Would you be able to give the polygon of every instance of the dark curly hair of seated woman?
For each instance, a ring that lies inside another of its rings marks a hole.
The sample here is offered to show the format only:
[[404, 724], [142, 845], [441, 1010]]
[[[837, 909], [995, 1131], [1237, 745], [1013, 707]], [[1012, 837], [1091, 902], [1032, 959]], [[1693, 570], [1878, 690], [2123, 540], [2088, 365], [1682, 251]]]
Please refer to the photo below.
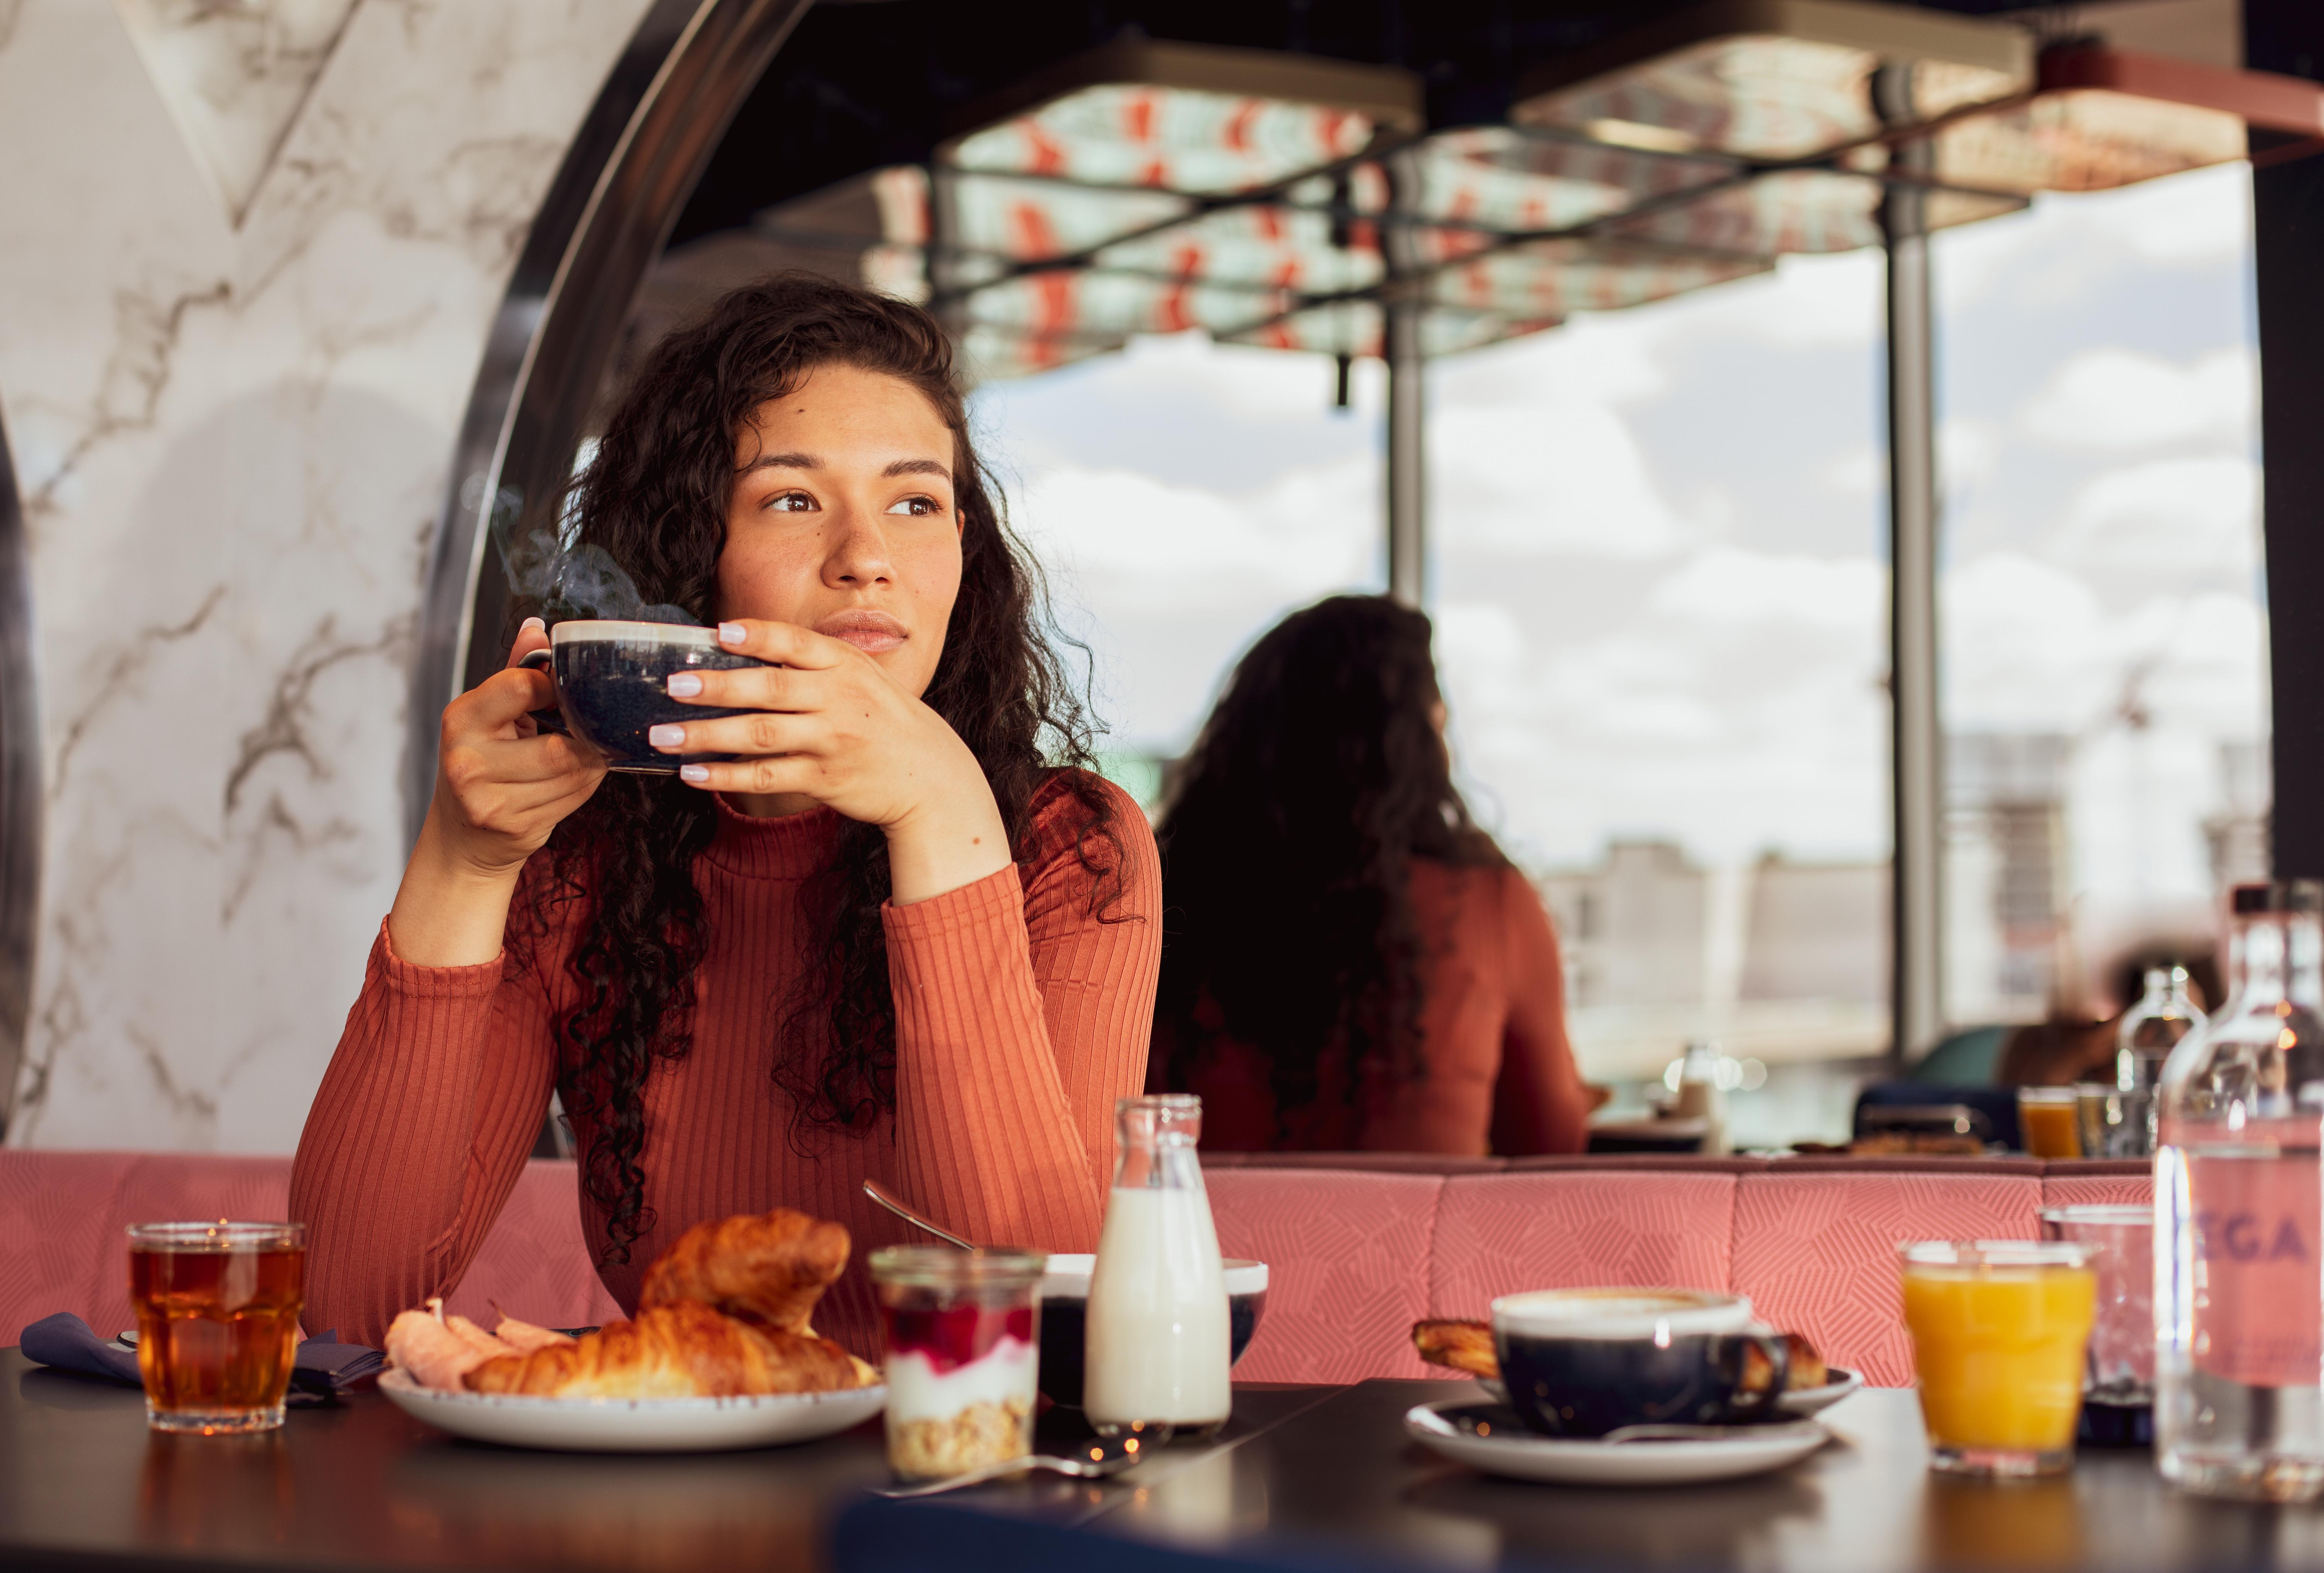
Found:
[[1218, 1150], [1398, 1151], [1470, 1155], [1581, 1152], [1591, 1103], [1566, 1040], [1557, 941], [1537, 893], [1471, 818], [1452, 780], [1428, 618], [1381, 597], [1341, 596], [1292, 614], [1245, 654], [1176, 778], [1159, 828], [1168, 907], [1148, 1090], [1196, 1092], [1204, 1098], [1204, 1147]]

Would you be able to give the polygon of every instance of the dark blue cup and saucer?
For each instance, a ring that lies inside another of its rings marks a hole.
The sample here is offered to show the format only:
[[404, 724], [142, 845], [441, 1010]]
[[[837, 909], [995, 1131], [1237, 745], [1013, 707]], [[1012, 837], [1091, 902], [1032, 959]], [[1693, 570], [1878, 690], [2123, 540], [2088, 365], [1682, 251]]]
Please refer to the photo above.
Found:
[[1672, 1485], [1740, 1476], [1783, 1467], [1812, 1453], [1831, 1437], [1821, 1424], [1782, 1410], [1789, 1356], [1782, 1336], [1757, 1324], [1745, 1297], [1708, 1291], [1649, 1289], [1578, 1289], [1531, 1291], [1493, 1300], [1492, 1324], [1506, 1403], [1462, 1400], [1417, 1406], [1406, 1416], [1407, 1433], [1436, 1452], [1488, 1472], [1518, 1479], [1589, 1485]]
[[519, 664], [551, 673], [558, 700], [558, 710], [533, 712], [533, 718], [544, 730], [567, 732], [604, 754], [611, 771], [673, 775], [684, 763], [728, 761], [731, 754], [709, 753], [674, 754], [657, 752], [647, 740], [654, 724], [696, 722], [747, 711], [687, 704], [669, 697], [666, 684], [672, 674], [688, 670], [731, 670], [767, 665], [758, 659], [729, 651], [718, 643], [715, 628], [686, 625], [577, 618], [558, 623], [550, 631], [551, 646], [529, 653]]

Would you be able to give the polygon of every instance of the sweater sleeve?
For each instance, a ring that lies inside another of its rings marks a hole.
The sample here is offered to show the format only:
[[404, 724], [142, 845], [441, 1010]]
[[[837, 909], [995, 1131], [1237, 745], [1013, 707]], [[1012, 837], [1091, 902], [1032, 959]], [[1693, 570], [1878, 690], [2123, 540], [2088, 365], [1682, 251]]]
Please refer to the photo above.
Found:
[[1080, 799], [1059, 782], [1043, 790], [1027, 862], [929, 900], [884, 911], [896, 1017], [898, 1176], [908, 1199], [968, 1238], [1059, 1251], [1094, 1250], [1113, 1164], [1113, 1105], [1143, 1087], [1160, 950], [1158, 856], [1143, 811], [1110, 783], [1098, 783], [1111, 801], [1117, 851], [1101, 837], [1079, 836]]
[[1491, 1151], [1506, 1156], [1581, 1152], [1586, 1148], [1589, 1103], [1566, 1033], [1562, 958], [1555, 933], [1538, 895], [1521, 874], [1513, 869], [1502, 874], [1501, 910], [1508, 1006], [1491, 1126]]
[[384, 921], [368, 959], [364, 982], [308, 1117], [293, 1163], [290, 1215], [309, 1226], [305, 1326], [377, 1346], [394, 1314], [456, 1286], [514, 1186], [545, 1116], [553, 1075], [552, 1035], [547, 1005], [530, 974], [506, 965], [506, 956], [475, 967], [417, 967], [396, 957]]

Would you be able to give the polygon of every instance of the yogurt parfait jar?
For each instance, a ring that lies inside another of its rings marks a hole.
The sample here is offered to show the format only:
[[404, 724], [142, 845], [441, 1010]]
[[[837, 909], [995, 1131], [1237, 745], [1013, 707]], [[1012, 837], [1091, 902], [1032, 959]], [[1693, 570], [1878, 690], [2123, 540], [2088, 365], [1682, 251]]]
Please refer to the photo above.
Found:
[[1038, 1389], [1038, 1290], [1047, 1259], [1041, 1253], [1008, 1250], [965, 1252], [948, 1246], [887, 1246], [872, 1254], [869, 1263], [881, 1315], [887, 1398], [885, 1411], [889, 1464], [906, 1481], [936, 1480], [1029, 1455]]

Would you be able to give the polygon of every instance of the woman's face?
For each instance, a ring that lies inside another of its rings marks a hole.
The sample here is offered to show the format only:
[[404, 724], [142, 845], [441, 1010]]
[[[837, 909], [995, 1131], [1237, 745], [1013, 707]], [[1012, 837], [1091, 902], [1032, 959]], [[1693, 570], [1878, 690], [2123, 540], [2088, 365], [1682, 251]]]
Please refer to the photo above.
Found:
[[963, 517], [954, 502], [954, 436], [919, 390], [897, 378], [842, 365], [816, 369], [794, 393], [762, 404], [739, 439], [725, 543], [718, 566], [717, 603], [720, 615], [792, 623], [854, 644], [872, 656], [907, 692], [923, 694], [935, 671], [961, 578]]

